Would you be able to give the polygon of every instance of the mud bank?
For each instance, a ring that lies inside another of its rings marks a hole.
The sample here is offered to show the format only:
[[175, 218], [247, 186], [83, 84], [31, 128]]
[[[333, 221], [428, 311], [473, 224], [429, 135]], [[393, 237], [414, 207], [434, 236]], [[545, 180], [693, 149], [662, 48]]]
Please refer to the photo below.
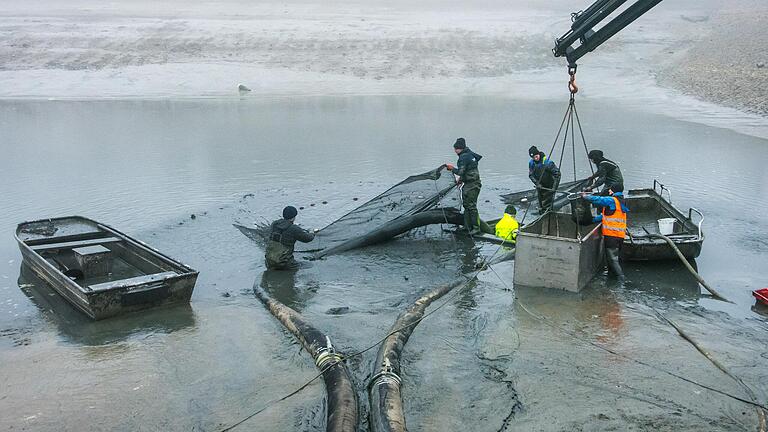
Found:
[[[434, 2], [418, 3], [396, 2], [383, 6], [373, 1], [258, 3], [230, 0], [213, 4], [174, 1], [110, 3], [82, 0], [61, 4], [48, 0], [34, 3], [6, 2], [0, 7], [0, 97], [70, 98], [183, 97], [239, 97], [238, 84], [243, 83], [251, 90], [241, 96], [297, 94], [489, 94], [528, 98], [561, 96], [564, 60], [551, 57], [552, 40], [567, 29], [569, 12], [588, 5], [559, 0], [530, 4], [526, 2]], [[646, 77], [657, 75], [660, 83], [699, 98], [765, 114], [767, 71], [762, 42], [768, 7], [757, 0], [664, 2], [581, 62], [607, 95], [635, 95], [639, 87], [656, 85]]]
[[661, 85], [672, 87], [705, 100], [766, 116], [768, 112], [768, 54], [765, 47], [766, 27], [768, 23], [768, 3], [750, 0], [746, 1], [727, 2], [713, 15], [687, 15], [686, 19], [699, 25], [701, 32], [688, 41], [682, 41], [670, 53], [676, 53], [671, 64], [659, 72], [658, 79]]

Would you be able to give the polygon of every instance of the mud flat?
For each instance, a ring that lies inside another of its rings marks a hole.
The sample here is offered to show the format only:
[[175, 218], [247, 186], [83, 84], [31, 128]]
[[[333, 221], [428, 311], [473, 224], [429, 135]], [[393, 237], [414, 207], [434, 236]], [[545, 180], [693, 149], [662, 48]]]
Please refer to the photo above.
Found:
[[[74, 98], [238, 96], [238, 83], [249, 87], [249, 96], [283, 94], [488, 94], [535, 98], [561, 96], [564, 60], [551, 57], [552, 41], [569, 27], [569, 12], [587, 5], [559, 0], [548, 2], [422, 2], [415, 4], [399, 1], [385, 5], [373, 1], [257, 3], [233, 0], [212, 4], [175, 1], [111, 3], [77, 0], [66, 4], [45, 0], [36, 3], [4, 2], [0, 9], [0, 97]], [[758, 1], [683, 0], [661, 4], [582, 61], [584, 74], [596, 96], [637, 94], [638, 87], [656, 86], [650, 75], [657, 75], [660, 83], [704, 99], [765, 114], [767, 67], [757, 67], [767, 61], [762, 43], [768, 6]]]

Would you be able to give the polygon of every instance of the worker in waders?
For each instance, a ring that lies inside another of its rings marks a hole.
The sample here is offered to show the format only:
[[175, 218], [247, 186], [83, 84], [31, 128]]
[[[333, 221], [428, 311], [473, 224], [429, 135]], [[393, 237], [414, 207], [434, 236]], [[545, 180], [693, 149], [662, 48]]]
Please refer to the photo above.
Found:
[[554, 202], [555, 192], [560, 183], [561, 173], [555, 163], [547, 158], [544, 152], [539, 151], [536, 146], [529, 147], [529, 178], [533, 183], [536, 189], [539, 206], [542, 214], [552, 209]]
[[619, 167], [616, 163], [604, 158], [602, 150], [591, 150], [588, 154], [588, 158], [597, 167], [597, 171], [587, 179], [589, 182], [586, 191], [592, 191], [602, 185], [601, 195], [608, 195], [608, 190], [613, 188], [614, 192], [618, 189], [624, 190], [623, 176]]
[[458, 156], [458, 160], [456, 166], [449, 163], [445, 164], [446, 168], [458, 177], [457, 181], [461, 186], [465, 226], [471, 235], [473, 235], [481, 233], [480, 227], [479, 214], [477, 208], [477, 202], [482, 185], [478, 167], [478, 163], [482, 156], [473, 152], [466, 145], [465, 138], [458, 138], [453, 146], [455, 152]]
[[503, 216], [495, 226], [495, 235], [505, 241], [505, 245], [507, 243], [514, 244], [519, 230], [519, 224], [516, 218], [516, 208], [512, 205], [508, 205], [505, 210]]
[[273, 222], [270, 227], [270, 231], [265, 254], [265, 260], [267, 268], [273, 270], [293, 270], [299, 268], [299, 264], [293, 257], [295, 242], [300, 241], [306, 243], [311, 242], [316, 235], [295, 225], [295, 219], [298, 213], [297, 209], [292, 206], [288, 206], [283, 209], [283, 218]]
[[624, 274], [619, 262], [619, 258], [620, 250], [624, 240], [627, 227], [627, 217], [628, 209], [623, 194], [623, 188], [617, 184], [607, 191], [608, 196], [589, 195], [583, 192], [582, 197], [598, 207], [602, 207], [601, 214], [594, 217], [593, 222], [601, 222], [605, 251], [605, 256], [609, 270], [613, 272], [621, 282], [624, 280]]

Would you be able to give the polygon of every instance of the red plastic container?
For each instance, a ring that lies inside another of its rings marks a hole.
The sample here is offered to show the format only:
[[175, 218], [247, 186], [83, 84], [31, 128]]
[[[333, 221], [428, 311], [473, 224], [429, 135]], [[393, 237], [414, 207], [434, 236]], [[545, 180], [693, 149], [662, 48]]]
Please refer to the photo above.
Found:
[[766, 305], [768, 305], [768, 288], [764, 288], [757, 290], [753, 291], [753, 296], [760, 302]]

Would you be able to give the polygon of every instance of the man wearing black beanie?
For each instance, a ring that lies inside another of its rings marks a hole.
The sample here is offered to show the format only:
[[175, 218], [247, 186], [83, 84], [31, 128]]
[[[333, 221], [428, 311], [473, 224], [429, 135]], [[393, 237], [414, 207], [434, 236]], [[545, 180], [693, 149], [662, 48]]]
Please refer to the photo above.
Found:
[[597, 166], [597, 171], [587, 179], [589, 182], [586, 191], [591, 191], [603, 185], [602, 191], [600, 193], [604, 196], [608, 195], [608, 190], [611, 189], [615, 192], [620, 188], [623, 192], [623, 176], [621, 170], [618, 165], [614, 162], [605, 158], [602, 150], [592, 150], [587, 154], [590, 161]]
[[267, 268], [273, 270], [293, 270], [299, 268], [299, 263], [294, 259], [293, 254], [296, 240], [306, 243], [311, 242], [315, 237], [314, 233], [307, 231], [294, 224], [298, 211], [294, 206], [288, 206], [283, 209], [282, 215], [284, 217], [273, 222], [270, 227], [270, 231], [265, 254], [265, 260]]
[[449, 163], [445, 164], [446, 168], [458, 177], [458, 181], [461, 185], [465, 226], [471, 235], [480, 233], [480, 228], [479, 213], [477, 209], [477, 202], [482, 185], [480, 179], [478, 163], [482, 156], [475, 153], [466, 146], [466, 142], [464, 138], [458, 138], [453, 146], [455, 152], [459, 157], [456, 166]]
[[536, 188], [540, 212], [543, 213], [551, 209], [554, 203], [555, 193], [560, 181], [561, 176], [561, 172], [554, 162], [547, 158], [544, 152], [538, 150], [537, 146], [531, 146], [528, 151], [530, 157], [529, 164], [529, 178]]

